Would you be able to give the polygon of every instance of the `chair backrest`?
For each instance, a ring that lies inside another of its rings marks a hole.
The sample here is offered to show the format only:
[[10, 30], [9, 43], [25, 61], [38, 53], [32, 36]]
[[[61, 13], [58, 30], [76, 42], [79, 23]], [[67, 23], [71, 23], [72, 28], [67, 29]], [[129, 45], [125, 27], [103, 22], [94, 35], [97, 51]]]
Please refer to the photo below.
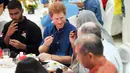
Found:
[[130, 33], [129, 35], [130, 27], [130, 23], [129, 25], [130, 21], [130, 0], [124, 0], [125, 10], [125, 17], [123, 19], [123, 30], [122, 28], [123, 32], [122, 30], [123, 38], [123, 43], [125, 43], [130, 42]]
[[106, 10], [104, 16], [104, 27], [108, 32], [110, 35], [116, 35], [122, 32], [122, 18], [123, 18], [121, 14], [117, 15], [114, 15], [114, 7], [115, 9], [114, 5], [114, 3], [115, 5], [114, 0], [108, 0], [106, 7]]
[[4, 27], [4, 24], [7, 22], [5, 21], [0, 21], [0, 34], [1, 34]]
[[76, 16], [78, 15], [74, 15], [68, 18], [69, 22], [75, 26], [76, 28], [76, 19], [77, 21]]
[[118, 50], [123, 63], [127, 63], [130, 62], [130, 43], [125, 43], [127, 44], [122, 44], [119, 48]]
[[112, 0], [108, 0], [107, 5], [106, 3], [106, 8], [104, 16], [104, 25], [103, 25], [106, 30], [107, 30], [110, 35], [111, 35], [111, 30], [112, 22], [114, 14], [114, 1]]
[[[122, 44], [119, 48], [118, 50], [123, 64], [123, 73], [128, 73], [130, 72], [129, 68], [130, 68], [130, 43], [125, 43], [127, 44]], [[128, 71], [129, 71], [129, 72], [128, 72]]]
[[130, 73], [130, 62], [125, 65], [124, 66], [124, 72], [122, 73]]

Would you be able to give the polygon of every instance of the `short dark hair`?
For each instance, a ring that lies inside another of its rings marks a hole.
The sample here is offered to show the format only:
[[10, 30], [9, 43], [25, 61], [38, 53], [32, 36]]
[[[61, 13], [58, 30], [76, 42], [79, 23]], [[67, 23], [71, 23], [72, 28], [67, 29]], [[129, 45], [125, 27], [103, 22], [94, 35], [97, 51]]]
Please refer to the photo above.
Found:
[[86, 34], [81, 36], [75, 41], [78, 42], [77, 45], [80, 44], [81, 44], [80, 50], [79, 51], [84, 55], [85, 55], [89, 52], [90, 52], [97, 56], [102, 56], [103, 54], [103, 45], [101, 39], [94, 34]]
[[22, 10], [22, 6], [20, 2], [21, 1], [15, 0], [13, 0], [9, 2], [7, 6], [8, 9], [13, 9], [17, 8], [21, 10]]
[[48, 73], [46, 69], [40, 64], [41, 63], [36, 60], [36, 59], [29, 57], [26, 58], [19, 62], [16, 68], [16, 69], [15, 73]]

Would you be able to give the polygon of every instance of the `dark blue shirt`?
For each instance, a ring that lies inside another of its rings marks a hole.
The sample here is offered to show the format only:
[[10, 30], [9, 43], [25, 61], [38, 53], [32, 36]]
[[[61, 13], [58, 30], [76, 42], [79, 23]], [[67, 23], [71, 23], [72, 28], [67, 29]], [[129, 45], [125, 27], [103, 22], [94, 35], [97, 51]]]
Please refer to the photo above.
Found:
[[3, 0], [0, 0], [0, 4], [4, 3], [3, 2]]
[[47, 4], [48, 2], [48, 0], [41, 0], [42, 5], [43, 4]]
[[85, 0], [84, 3], [84, 5], [85, 9], [90, 10], [94, 12], [97, 18], [101, 25], [102, 24], [103, 26], [103, 22], [101, 12], [99, 0]]
[[9, 0], [0, 0], [0, 4], [4, 3], [2, 4], [4, 4], [4, 9], [6, 5], [7, 7]]
[[[69, 39], [69, 35], [72, 30], [75, 30], [76, 32], [76, 28], [71, 24], [70, 24], [68, 20], [67, 20], [63, 28], [58, 31], [57, 30], [53, 23], [52, 23], [48, 25], [47, 26], [44, 31], [44, 36], [43, 34], [44, 38], [44, 39], [48, 36], [54, 35], [53, 36], [54, 38], [52, 44], [50, 45], [49, 52], [51, 54], [60, 55], [61, 56], [70, 55], [71, 56], [73, 52], [72, 49]], [[43, 41], [42, 43], [44, 43]]]

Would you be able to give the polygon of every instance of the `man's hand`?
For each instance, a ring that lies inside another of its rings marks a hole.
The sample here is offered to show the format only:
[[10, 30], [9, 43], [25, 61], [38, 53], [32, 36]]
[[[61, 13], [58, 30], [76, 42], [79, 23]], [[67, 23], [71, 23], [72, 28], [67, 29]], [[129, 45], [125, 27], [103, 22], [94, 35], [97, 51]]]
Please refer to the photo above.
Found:
[[53, 39], [53, 36], [49, 36], [45, 38], [44, 41], [44, 45], [48, 47], [50, 46], [53, 41], [54, 37]]
[[17, 40], [13, 39], [10, 39], [9, 44], [14, 47], [18, 49], [21, 49], [26, 50], [26, 45]]
[[49, 36], [44, 39], [44, 44], [39, 47], [39, 51], [40, 53], [47, 52], [48, 52], [49, 47], [53, 41], [54, 37], [53, 39], [53, 36]]
[[6, 35], [10, 37], [10, 35], [11, 37], [13, 33], [18, 30], [18, 26], [16, 26], [17, 24], [17, 22], [16, 24], [13, 20], [10, 25], [6, 34]]
[[73, 49], [74, 55], [75, 53], [75, 48], [74, 43], [77, 38], [77, 35], [76, 30], [75, 32], [74, 30], [70, 32], [69, 37], [70, 42]]
[[65, 71], [62, 73], [75, 73], [72, 71]]
[[42, 53], [38, 56], [40, 60], [40, 61], [49, 60], [51, 60], [51, 54], [46, 53]]
[[74, 42], [76, 39], [77, 38], [76, 31], [71, 31], [69, 36], [70, 42], [70, 43], [74, 43]]

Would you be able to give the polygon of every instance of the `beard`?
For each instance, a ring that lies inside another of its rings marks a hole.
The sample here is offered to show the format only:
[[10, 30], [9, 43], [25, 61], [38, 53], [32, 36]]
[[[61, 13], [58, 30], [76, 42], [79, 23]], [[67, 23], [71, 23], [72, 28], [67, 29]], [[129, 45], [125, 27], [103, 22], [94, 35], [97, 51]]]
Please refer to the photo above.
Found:
[[13, 21], [15, 21], [17, 23], [22, 21], [23, 20], [23, 16], [22, 13], [18, 19], [13, 19]]

